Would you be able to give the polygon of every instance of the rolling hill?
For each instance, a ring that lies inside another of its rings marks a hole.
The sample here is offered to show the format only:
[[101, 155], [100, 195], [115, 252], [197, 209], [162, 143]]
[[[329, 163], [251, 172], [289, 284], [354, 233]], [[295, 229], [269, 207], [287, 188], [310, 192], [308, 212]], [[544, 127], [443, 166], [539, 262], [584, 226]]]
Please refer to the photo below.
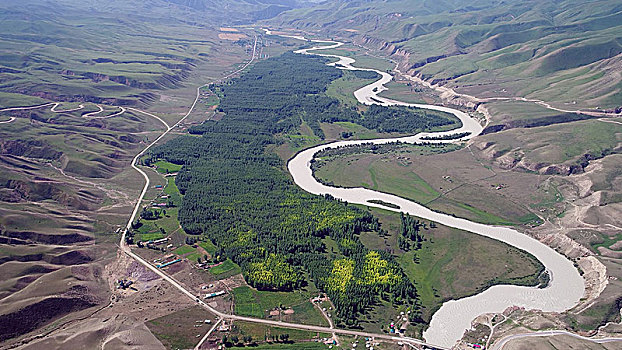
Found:
[[622, 78], [619, 73], [622, 62], [622, 4], [614, 0], [590, 1], [505, 1], [483, 0], [466, 3], [460, 1], [388, 0], [384, 1], [343, 1], [325, 2], [315, 7], [285, 12], [270, 21], [274, 25], [340, 35], [367, 47], [383, 51], [399, 61], [401, 69], [431, 82], [444, 84], [459, 91], [480, 97], [501, 96], [518, 96], [543, 100], [561, 105], [574, 104], [587, 108], [596, 107], [614, 109], [622, 105]]
[[[621, 176], [619, 163], [622, 150], [622, 73], [622, 2], [614, 0], [504, 0], [455, 1], [451, 0], [387, 0], [383, 1], [342, 0], [324, 2], [312, 7], [284, 12], [264, 23], [276, 31], [301, 32], [308, 36], [331, 37], [346, 43], [338, 53], [355, 58], [360, 66], [379, 56], [390, 58], [398, 64], [397, 79], [382, 96], [399, 100], [410, 99], [417, 103], [446, 104], [486, 116], [487, 127], [484, 134], [476, 137], [463, 153], [455, 152], [451, 168], [460, 168], [461, 159], [472, 155], [483, 167], [499, 169], [492, 178], [506, 177], [508, 185], [517, 189], [511, 199], [526, 204], [528, 199], [518, 199], [527, 192], [532, 199], [541, 194], [548, 198], [529, 206], [545, 223], [526, 231], [571, 258], [588, 257], [603, 273], [581, 267], [588, 289], [593, 288], [586, 296], [595, 300], [588, 305], [567, 313], [561, 318], [568, 330], [593, 333], [603, 330], [614, 314], [617, 326], [620, 304], [614, 297], [620, 295], [619, 284], [598, 282], [619, 277], [620, 239]], [[547, 179], [533, 192], [518, 181], [523, 175]], [[431, 169], [434, 157], [427, 157], [419, 168]], [[483, 334], [473, 330], [475, 340]], [[468, 195], [470, 203], [474, 203], [474, 195]]]
[[[114, 232], [127, 221], [143, 183], [141, 178], [130, 166], [135, 155], [162, 132], [163, 123], [142, 113], [119, 106], [146, 107], [172, 124], [188, 111], [198, 86], [223, 75], [249, 59], [252, 36], [240, 33], [233, 40], [225, 35], [230, 23], [245, 23], [260, 18], [267, 18], [283, 10], [299, 6], [300, 2], [256, 1], [149, 1], [7, 0], [0, 3], [0, 162], [0, 348], [10, 343], [25, 341], [23, 336], [57, 321], [53, 328], [102, 309], [110, 302], [112, 286], [106, 279], [106, 265], [116, 258], [118, 236]], [[8, 107], [41, 105], [35, 108], [4, 110]], [[198, 118], [207, 118], [204, 111]]]
[[103, 2], [70, 0], [24, 1], [8, 0], [0, 3], [0, 108], [39, 100], [23, 98], [29, 96], [53, 100], [82, 101], [120, 105], [146, 104], [154, 101], [157, 97], [154, 92], [182, 86], [198, 65], [216, 60], [222, 55], [222, 46], [243, 46], [244, 42], [221, 45], [222, 39], [218, 37], [219, 27], [268, 18], [288, 9], [301, 6], [301, 1], [267, 0], [263, 2], [239, 0], [223, 1], [200, 0], [108, 1]]
[[[160, 301], [168, 291], [124, 256], [117, 256], [118, 229], [125, 224], [144, 181], [129, 167], [135, 155], [162, 132], [162, 124], [134, 107], [155, 113], [171, 125], [187, 112], [198, 86], [242, 67], [252, 52], [253, 36], [260, 32], [243, 29], [243, 25], [267, 24], [271, 27], [315, 33], [319, 37], [333, 36], [358, 45], [398, 61], [400, 70], [432, 83], [484, 99], [492, 97], [520, 97], [543, 100], [561, 108], [620, 110], [622, 103], [622, 9], [621, 1], [519, 0], [408, 0], [363, 1], [267, 0], [6, 0], [0, 2], [0, 109], [62, 101], [26, 110], [0, 112], [0, 297], [0, 344], [26, 344], [40, 333], [68, 327], [54, 337], [40, 340], [62, 346], [64, 341], [84, 342], [87, 336], [94, 344], [105, 338], [114, 339], [132, 324], [150, 337], [144, 342], [159, 342], [145, 327], [147, 311], [165, 315], [188, 304], [173, 305], [178, 296], [168, 289], [170, 301]], [[594, 191], [599, 203], [590, 208], [588, 219], [617, 227], [616, 211], [621, 202], [619, 164], [622, 136], [618, 122], [603, 122], [588, 115], [560, 113], [515, 101], [484, 103], [491, 115], [487, 134], [477, 138], [469, 152], [472, 157], [514, 175], [514, 171], [545, 176], [561, 175], [570, 182], [582, 175], [592, 188], [580, 193], [582, 201]], [[197, 110], [173, 135], [214, 115], [220, 119], [218, 90], [201, 89]], [[189, 242], [177, 220], [177, 208], [171, 208], [165, 225], [143, 233], [160, 235], [168, 231], [179, 246]], [[114, 301], [111, 297], [119, 278], [131, 276], [143, 283], [146, 300], [129, 293]], [[260, 44], [264, 58], [292, 50], [296, 43], [275, 41], [266, 34]], [[604, 305], [617, 305], [618, 289], [614, 290]], [[163, 191], [151, 185], [149, 196], [163, 198]], [[153, 176], [154, 185], [168, 187], [166, 179]], [[596, 161], [604, 165], [597, 171], [583, 171]], [[303, 132], [287, 136], [304, 141], [308, 135]], [[70, 323], [75, 319], [90, 319], [82, 323]], [[129, 338], [122, 344], [132, 344], [137, 338]], [[69, 337], [76, 328], [81, 336]]]

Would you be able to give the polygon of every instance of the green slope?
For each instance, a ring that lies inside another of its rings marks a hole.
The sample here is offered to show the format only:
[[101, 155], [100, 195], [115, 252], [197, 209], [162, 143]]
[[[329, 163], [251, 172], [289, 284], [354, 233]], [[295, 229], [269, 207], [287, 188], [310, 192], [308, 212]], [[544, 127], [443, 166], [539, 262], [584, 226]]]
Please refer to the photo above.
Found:
[[410, 55], [393, 56], [401, 60], [401, 68], [435, 83], [441, 83], [477, 96], [494, 96], [505, 95], [535, 98], [560, 104], [581, 100], [579, 107], [593, 108], [598, 106], [614, 109], [620, 106], [621, 78], [614, 72], [622, 59], [622, 3], [614, 0], [592, 1], [522, 1], [514, 0], [501, 2], [488, 0], [470, 2], [410, 0], [376, 2], [354, 1], [339, 1], [323, 3], [315, 7], [285, 12], [268, 22], [274, 26], [295, 27], [311, 31], [316, 30], [336, 36], [342, 36], [390, 55], [400, 50]]

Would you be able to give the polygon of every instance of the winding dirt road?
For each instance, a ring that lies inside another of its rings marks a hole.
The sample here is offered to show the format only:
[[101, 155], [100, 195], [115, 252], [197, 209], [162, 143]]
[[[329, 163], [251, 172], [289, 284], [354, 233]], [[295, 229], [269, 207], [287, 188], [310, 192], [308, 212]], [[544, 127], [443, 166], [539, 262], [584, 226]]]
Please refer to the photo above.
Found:
[[[379, 334], [326, 327], [317, 326], [268, 320], [241, 316], [223, 313], [211, 307], [176, 280], [151, 264], [136, 254], [132, 252], [131, 248], [125, 243], [125, 237], [141, 207], [141, 204], [150, 184], [150, 181], [146, 173], [136, 165], [137, 160], [176, 126], [189, 116], [194, 109], [199, 98], [199, 94], [200, 88], [208, 84], [197, 87], [197, 95], [188, 112], [174, 126], [169, 126], [165, 121], [153, 114], [135, 109], [131, 109], [138, 112], [144, 113], [157, 119], [165, 125], [166, 129], [162, 134], [138, 154], [134, 158], [131, 166], [145, 178], [145, 184], [121, 237], [119, 245], [122, 252], [126, 254], [159, 276], [189, 298], [194, 300], [202, 307], [219, 318], [219, 320], [234, 320], [258, 323], [285, 328], [298, 329], [326, 333], [330, 334], [335, 333], [395, 341], [428, 346], [433, 347], [421, 340], [407, 337], [397, 337], [385, 334]], [[255, 37], [255, 42], [251, 59], [244, 67], [219, 80], [226, 79], [233, 75], [238, 73], [247, 68], [256, 58], [257, 37]], [[436, 348], [442, 349], [444, 348], [436, 346]]]
[[[219, 318], [210, 332], [214, 329], [217, 323], [224, 319], [245, 321], [287, 328], [298, 329], [327, 333], [334, 333], [374, 338], [420, 345], [433, 346], [420, 340], [407, 337], [397, 337], [388, 335], [317, 326], [276, 321], [226, 314], [214, 309], [201, 300], [177, 281], [162, 271], [132, 252], [129, 246], [125, 245], [125, 236], [141, 207], [142, 202], [150, 184], [150, 180], [145, 172], [136, 165], [137, 160], [191, 114], [197, 104], [200, 94], [200, 89], [208, 84], [197, 87], [196, 97], [187, 113], [172, 126], [156, 115], [133, 108], [127, 108], [133, 111], [145, 114], [158, 120], [165, 126], [166, 130], [138, 154], [134, 158], [131, 166], [145, 178], [145, 184], [121, 237], [119, 246], [122, 252], [126, 254], [152, 271], [179, 290], [181, 293], [194, 300], [201, 306]], [[82, 105], [75, 109], [60, 111], [55, 109], [61, 104], [57, 102], [52, 102], [41, 105], [25, 107], [13, 107], [0, 110], [0, 112], [15, 110], [26, 110], [40, 108], [51, 105], [51, 111], [57, 113], [73, 111], [83, 109]], [[521, 336], [537, 336], [552, 335], [562, 333], [580, 337], [571, 333], [560, 331], [554, 331], [543, 334], [535, 334], [517, 335], [506, 338], [497, 344], [499, 350], [506, 342]], [[256, 59], [257, 37], [255, 37], [252, 56], [248, 63], [238, 70], [219, 80], [224, 80], [247, 68]], [[84, 117], [98, 118], [94, 116], [102, 112], [103, 108], [98, 105], [100, 111], [88, 113]], [[107, 118], [125, 113], [124, 107], [119, 107], [121, 111], [109, 116], [100, 118]], [[0, 122], [0, 124], [13, 122], [16, 118], [12, 117], [7, 121]], [[207, 340], [208, 333], [201, 341]], [[437, 348], [444, 348], [435, 346]]]
[[[49, 103], [32, 106], [23, 106], [0, 109], [0, 112], [6, 112], [22, 110], [29, 110], [43, 108], [51, 105], [50, 111], [54, 113], [65, 113], [72, 112], [84, 109], [86, 107], [82, 104], [75, 108], [62, 110], [56, 110], [63, 102], [51, 102]], [[103, 116], [96, 116], [101, 113], [104, 112], [104, 108], [100, 105], [96, 105], [99, 110], [97, 111], [85, 113], [82, 117], [84, 118], [97, 119], [105, 119], [118, 116], [126, 112], [126, 108], [120, 106], [116, 106], [116, 108], [119, 108], [119, 111], [109, 115]], [[10, 117], [9, 121], [4, 121], [0, 122], [0, 124], [4, 124], [12, 122], [18, 118], [15, 117]]]

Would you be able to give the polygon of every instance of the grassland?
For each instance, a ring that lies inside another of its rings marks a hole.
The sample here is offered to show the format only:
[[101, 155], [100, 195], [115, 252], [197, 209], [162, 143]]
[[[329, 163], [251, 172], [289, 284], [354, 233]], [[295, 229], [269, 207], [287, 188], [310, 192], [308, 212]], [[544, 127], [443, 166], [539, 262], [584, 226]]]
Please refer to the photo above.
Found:
[[284, 141], [280, 146], [269, 148], [272, 150], [285, 162], [298, 152], [304, 149], [318, 145], [324, 142], [322, 139], [314, 134], [307, 124], [303, 123], [300, 127], [298, 131], [285, 134], [279, 137]]
[[[54, 113], [49, 110], [50, 106], [25, 112], [16, 111], [9, 114], [17, 119], [0, 127], [0, 142], [2, 146], [0, 177], [0, 222], [3, 237], [12, 237], [12, 242], [5, 240], [0, 246], [18, 243], [22, 248], [10, 250], [11, 268], [6, 270], [5, 282], [0, 289], [0, 312], [5, 320], [20, 319], [29, 307], [41, 309], [38, 315], [31, 323], [11, 322], [13, 326], [3, 326], [2, 339], [6, 340], [31, 331], [64, 317], [72, 318], [72, 313], [96, 306], [108, 298], [107, 282], [88, 272], [103, 268], [103, 260], [111, 258], [118, 236], [113, 233], [127, 218], [133, 198], [138, 195], [142, 180], [128, 167], [133, 155], [143, 147], [143, 139], [153, 136], [159, 129], [149, 118], [128, 112], [113, 118], [96, 120], [82, 117], [83, 111], [98, 110], [88, 103], [82, 111]], [[64, 292], [72, 294], [60, 305], [50, 307]], [[60, 245], [53, 253], [49, 251], [49, 244]], [[31, 261], [23, 262], [25, 255], [38, 257]], [[74, 269], [77, 265], [87, 273], [80, 272]], [[69, 103], [58, 109], [73, 107]], [[95, 244], [103, 249], [94, 249]]]
[[268, 312], [277, 308], [283, 310], [291, 308], [295, 312], [291, 315], [280, 314], [276, 319], [284, 321], [290, 321], [323, 326], [328, 326], [327, 322], [320, 312], [313, 305], [310, 301], [311, 298], [317, 295], [317, 290], [313, 291], [310, 290], [289, 292], [281, 292], [259, 291], [247, 286], [236, 287], [232, 292], [235, 303], [235, 313], [239, 315], [264, 318], [268, 315]]
[[[530, 285], [537, 284], [537, 278], [543, 267], [533, 256], [503, 243], [467, 232], [438, 225], [434, 228], [428, 227], [423, 234], [425, 239], [421, 249], [405, 252], [398, 249], [397, 236], [400, 226], [400, 218], [398, 213], [372, 208], [371, 212], [378, 217], [382, 225], [390, 234], [385, 237], [369, 234], [361, 234], [361, 240], [367, 248], [393, 251], [408, 277], [416, 284], [423, 308], [423, 319], [427, 321], [444, 300], [455, 299], [474, 294], [492, 285], [505, 283]], [[395, 308], [388, 306], [381, 306], [370, 319], [383, 318], [391, 320], [391, 313], [396, 314]], [[373, 329], [379, 325], [369, 322], [366, 327]], [[416, 333], [422, 329], [417, 327]]]
[[[502, 225], [526, 224], [536, 222], [538, 217], [531, 213], [527, 206], [518, 204], [496, 192], [492, 183], [489, 188], [471, 183], [470, 179], [463, 178], [459, 173], [453, 174], [429, 165], [427, 160], [433, 157], [444, 157], [447, 150], [455, 150], [454, 146], [441, 147], [437, 146], [403, 146], [403, 148], [388, 152], [370, 152], [320, 158], [315, 167], [315, 176], [323, 182], [345, 187], [364, 187], [401, 196], [440, 211], [468, 218], [479, 222]], [[480, 169], [481, 178], [493, 176], [485, 169]], [[439, 174], [447, 174], [439, 179]]]
[[481, 142], [488, 142], [487, 146], [482, 149], [483, 157], [490, 158], [501, 163], [514, 164], [527, 170], [552, 174], [565, 174], [581, 172], [589, 159], [598, 159], [608, 154], [618, 152], [618, 146], [622, 140], [622, 126], [597, 120], [585, 120], [526, 129], [520, 128], [512, 129], [480, 137]]
[[221, 275], [233, 275], [241, 273], [241, 270], [239, 266], [229, 259], [226, 259], [222, 264], [217, 266], [210, 269], [211, 274], [221, 277], [225, 277]]
[[[179, 231], [183, 232], [178, 220], [179, 207], [181, 204], [182, 197], [175, 183], [175, 177], [165, 177], [166, 184], [162, 190], [154, 189], [156, 194], [152, 194], [152, 203], [166, 203], [169, 205], [162, 209], [156, 209], [162, 213], [157, 219], [142, 220], [134, 241], [148, 241], [163, 238]], [[170, 163], [159, 161], [154, 164], [159, 174], [166, 174], [172, 171], [178, 171], [181, 166]]]
[[402, 134], [394, 133], [381, 133], [377, 131], [368, 129], [358, 124], [350, 122], [335, 122], [333, 123], [321, 123], [321, 127], [325, 134], [327, 140], [340, 140], [345, 139], [343, 133], [350, 135], [347, 139], [361, 139], [361, 140], [395, 136], [399, 136]]
[[235, 288], [232, 292], [234, 298], [235, 304], [235, 313], [239, 315], [262, 318], [265, 317], [265, 309], [257, 301], [255, 295], [250, 287], [245, 286]]
[[[622, 233], [612, 236], [603, 236], [602, 239], [596, 240], [598, 241], [591, 242], [591, 247], [596, 251], [598, 251], [598, 248], [601, 247], [612, 249], [612, 247], [611, 246], [621, 241], [622, 241]], [[620, 250], [618, 249], [613, 249], [616, 250]]]
[[414, 87], [411, 83], [402, 81], [391, 81], [385, 85], [388, 89], [380, 93], [379, 96], [388, 98], [408, 103], [416, 103], [425, 104], [423, 103], [433, 104], [439, 100], [429, 91], [421, 87]]
[[182, 167], [182, 165], [179, 165], [164, 161], [161, 160], [153, 164], [155, 165], [158, 172], [164, 174], [174, 173], [179, 171]]
[[[33, 96], [39, 91], [45, 91], [46, 98], [54, 100], [76, 100], [117, 104], [131, 104], [146, 103], [155, 99], [155, 94], [147, 90], [157, 90], [177, 87], [189, 74], [193, 67], [191, 62], [202, 58], [198, 54], [209, 55], [215, 45], [209, 41], [198, 39], [199, 32], [189, 26], [184, 31], [195, 32], [194, 48], [182, 51], [163, 48], [161, 36], [169, 36], [172, 40], [176, 35], [181, 40], [181, 31], [174, 30], [167, 33], [166, 27], [154, 25], [149, 31], [140, 26], [131, 27], [116, 23], [112, 18], [90, 18], [82, 16], [83, 21], [83, 40], [67, 41], [66, 38], [73, 36], [71, 29], [58, 24], [41, 25], [49, 36], [50, 44], [37, 46], [37, 43], [8, 39], [4, 41], [3, 66], [11, 71], [11, 79], [0, 86], [3, 92], [14, 92], [21, 91]], [[25, 67], [18, 66], [19, 55], [27, 55], [36, 50], [38, 59], [27, 62]], [[22, 27], [18, 20], [12, 20], [0, 29], [5, 33], [11, 33], [11, 28]], [[123, 38], [113, 44], [105, 40], [106, 36], [119, 36]], [[3, 105], [18, 105], [23, 99], [3, 101]], [[21, 35], [41, 35], [41, 33], [29, 32]], [[33, 69], [36, 74], [26, 74], [27, 69]], [[210, 31], [204, 31], [204, 35], [209, 35]]]
[[342, 36], [400, 61], [401, 68], [432, 82], [439, 82], [460, 91], [480, 97], [497, 96], [522, 96], [553, 102], [560, 106], [568, 104], [591, 108], [598, 106], [609, 108], [620, 107], [620, 77], [612, 78], [622, 47], [617, 39], [622, 31], [620, 10], [615, 0], [585, 3], [578, 3], [569, 0], [558, 2], [548, 0], [535, 3], [514, 1], [499, 3], [485, 1], [480, 6], [466, 7], [460, 2], [440, 4], [429, 2], [413, 6], [407, 1], [400, 1], [357, 4], [345, 7], [330, 3], [320, 4], [310, 9], [302, 9], [282, 14], [272, 21], [277, 25], [319, 30], [326, 35]]
[[[619, 304], [620, 304], [619, 297], [622, 287], [622, 283], [619, 279], [611, 279], [595, 303], [580, 312], [570, 312], [565, 315], [564, 319], [572, 330], [577, 331], [590, 331], [594, 329], [601, 328], [605, 331], [615, 333], [619, 332], [612, 325], [620, 323]], [[619, 259], [604, 257], [600, 259], [606, 267], [610, 276], [622, 276], [622, 266]]]
[[[440, 193], [433, 188], [422, 179], [414, 172], [404, 172], [403, 177], [399, 176], [394, 169], [389, 169], [383, 164], [370, 164], [364, 171], [365, 165], [360, 165], [356, 167], [342, 166], [345, 164], [350, 165], [360, 158], [360, 155], [354, 155], [342, 160], [332, 160], [325, 166], [321, 166], [315, 175], [325, 181], [336, 182], [337, 185], [348, 187], [363, 187], [396, 194], [413, 200], [422, 203], [427, 203], [439, 197]], [[368, 172], [364, 178], [359, 174], [362, 172]]]
[[525, 120], [536, 118], [548, 117], [560, 114], [558, 111], [551, 110], [539, 105], [532, 103], [520, 101], [496, 101], [485, 104], [491, 116], [491, 124], [502, 124], [511, 123], [512, 121]]
[[217, 247], [210, 241], [203, 241], [198, 243], [199, 246], [204, 249], [210, 254], [214, 254], [217, 250]]
[[[106, 5], [66, 1], [50, 4], [33, 1], [21, 2], [10, 0], [0, 5], [3, 38], [0, 50], [0, 64], [5, 78], [0, 86], [0, 107], [33, 104], [38, 97], [55, 100], [82, 101], [116, 104], [152, 104], [158, 100], [162, 91], [183, 86], [185, 81], [192, 80], [195, 68], [210, 64], [208, 76], [213, 72], [222, 73], [223, 69], [242, 60], [221, 59], [233, 53], [239, 57], [244, 55], [245, 47], [251, 40], [232, 42], [224, 41], [219, 38], [218, 22], [225, 21], [226, 14], [232, 14], [239, 19], [259, 18], [269, 14], [274, 15], [288, 7], [277, 5], [263, 15], [249, 13], [262, 10], [269, 6], [265, 4], [249, 4], [234, 0], [228, 0], [226, 4], [216, 3], [208, 8], [193, 9], [166, 1], [154, 5], [138, 2], [115, 1]], [[134, 13], [141, 13], [145, 16], [136, 17]]]
[[[235, 321], [234, 328], [230, 334], [238, 335], [241, 340], [244, 335], [250, 335], [256, 342], [263, 342], [269, 339], [271, 341], [273, 336], [277, 339], [280, 334], [289, 334], [289, 342], [304, 341], [326, 337], [329, 335], [308, 331], [267, 326], [262, 324], [250, 323], [242, 321]], [[271, 346], [275, 344], [267, 344]]]
[[343, 105], [350, 106], [356, 106], [358, 102], [352, 93], [357, 90], [373, 82], [378, 79], [365, 79], [359, 78], [351, 71], [345, 71], [342, 77], [332, 82], [327, 89], [326, 94], [339, 100]]
[[192, 247], [187, 245], [184, 245], [174, 250], [173, 252], [178, 255], [185, 255], [193, 252], [196, 250]]
[[[151, 320], [146, 323], [152, 333], [162, 342], [164, 346], [170, 349], [176, 349], [191, 348], [195, 346], [198, 341], [196, 335], [205, 333], [210, 325], [202, 323], [206, 319], [215, 320], [212, 315], [208, 313], [201, 307], [193, 307], [174, 312], [165, 316]], [[202, 325], [202, 327], [195, 327], [195, 325]], [[199, 319], [201, 323], [196, 323]]]

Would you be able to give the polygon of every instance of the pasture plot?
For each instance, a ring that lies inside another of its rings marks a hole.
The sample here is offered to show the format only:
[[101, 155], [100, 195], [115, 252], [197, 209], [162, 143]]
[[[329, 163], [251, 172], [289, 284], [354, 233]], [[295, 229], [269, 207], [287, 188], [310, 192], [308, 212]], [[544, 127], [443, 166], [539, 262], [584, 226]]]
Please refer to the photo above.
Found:
[[380, 93], [379, 96], [388, 98], [408, 103], [431, 104], [441, 104], [440, 100], [431, 90], [419, 85], [414, 84], [409, 81], [396, 81], [394, 80], [384, 85], [389, 89]]
[[499, 169], [484, 166], [466, 149], [456, 151], [456, 146], [418, 146], [405, 145], [385, 150], [381, 148], [372, 152], [365, 152], [353, 150], [340, 155], [321, 158], [315, 164], [314, 175], [324, 182], [346, 187], [364, 187], [397, 195], [425, 205], [433, 209], [485, 223], [508, 225], [525, 224], [538, 224], [540, 219], [528, 208], [534, 201], [533, 195], [537, 194], [538, 184], [543, 180], [532, 174], [503, 172]]
[[307, 341], [325, 337], [329, 337], [329, 335], [308, 331], [302, 330], [273, 327], [261, 324], [239, 321], [235, 321], [232, 332], [229, 334], [237, 335], [241, 341], [243, 336], [248, 335], [252, 337], [258, 344], [265, 343], [268, 341], [273, 342], [273, 338], [278, 340], [279, 335], [284, 334], [289, 335], [287, 343], [301, 341]]
[[[243, 286], [232, 289], [235, 303], [235, 313], [240, 315], [264, 318], [268, 315], [270, 311], [277, 309], [281, 312], [270, 318], [287, 322], [295, 322], [307, 324], [327, 326], [328, 324], [321, 314], [313, 305], [310, 301], [312, 297], [317, 296], [317, 290], [314, 286], [310, 286], [308, 290], [304, 291], [281, 292], [269, 291], [260, 291], [248, 286]], [[293, 312], [284, 313], [284, 311], [292, 308]]]
[[357, 106], [358, 102], [353, 94], [355, 91], [379, 79], [381, 77], [376, 74], [367, 74], [373, 78], [362, 78], [360, 72], [344, 71], [343, 72], [343, 76], [340, 78], [330, 83], [326, 92], [327, 95], [335, 98], [345, 105], [352, 106]]
[[174, 164], [166, 161], [160, 160], [156, 162], [152, 165], [155, 165], [158, 172], [162, 174], [176, 173], [177, 172], [181, 169], [183, 165]]
[[219, 265], [209, 269], [210, 273], [220, 278], [218, 279], [224, 278], [241, 273], [241, 270], [239, 266], [229, 259], [226, 259], [223, 263]]
[[578, 167], [584, 165], [586, 154], [592, 159], [597, 159], [611, 153], [620, 143], [622, 139], [622, 125], [604, 122], [599, 120], [583, 120], [567, 123], [557, 124], [533, 128], [516, 128], [478, 137], [482, 144], [487, 143], [488, 147], [482, 148], [480, 155], [495, 162], [515, 164], [529, 171], [551, 174], [559, 173], [564, 175], [570, 173], [572, 166]]
[[146, 324], [151, 332], [169, 349], [184, 349], [193, 348], [198, 342], [199, 338], [197, 335], [203, 336], [213, 325], [204, 323], [205, 319], [215, 322], [216, 318], [202, 307], [197, 306], [193, 306], [149, 321]]
[[[531, 255], [508, 245], [482, 236], [436, 224], [433, 229], [427, 222], [427, 228], [422, 230], [424, 240], [421, 248], [402, 251], [398, 245], [398, 233], [401, 227], [399, 213], [391, 212], [386, 210], [371, 208], [371, 213], [379, 218], [382, 227], [390, 233], [387, 237], [381, 237], [373, 233], [363, 233], [360, 237], [362, 243], [369, 249], [386, 250], [394, 252], [398, 257], [398, 261], [409, 278], [415, 283], [421, 301], [423, 321], [429, 322], [432, 315], [440, 306], [444, 300], [456, 299], [475, 294], [495, 284], [504, 284], [533, 285], [538, 283], [538, 278], [543, 266]], [[394, 314], [397, 309], [390, 305], [379, 305], [374, 311], [374, 319]], [[380, 331], [379, 324], [375, 322], [362, 322], [365, 329]], [[422, 325], [416, 325], [413, 335], [418, 335], [422, 330]]]

